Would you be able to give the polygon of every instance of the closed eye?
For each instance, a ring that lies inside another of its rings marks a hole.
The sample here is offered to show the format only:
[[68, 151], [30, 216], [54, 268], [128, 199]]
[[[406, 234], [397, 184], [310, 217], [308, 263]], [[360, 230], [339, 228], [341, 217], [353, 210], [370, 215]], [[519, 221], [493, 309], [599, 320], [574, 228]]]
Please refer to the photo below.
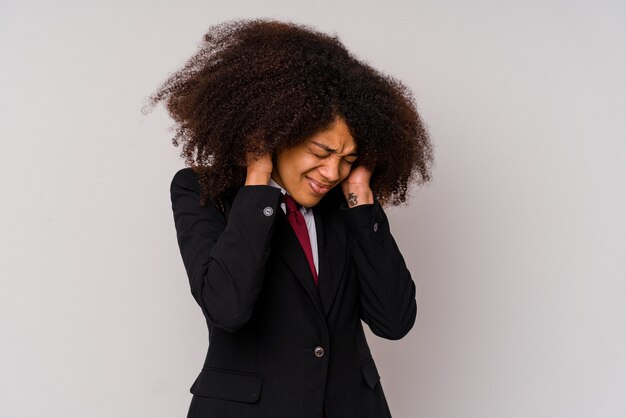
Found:
[[[315, 153], [311, 152], [308, 152], [318, 158], [323, 159], [327, 158], [332, 154], [323, 155], [319, 155]], [[350, 164], [354, 164], [356, 162], [356, 158], [352, 160], [350, 160], [344, 159], [344, 161]]]

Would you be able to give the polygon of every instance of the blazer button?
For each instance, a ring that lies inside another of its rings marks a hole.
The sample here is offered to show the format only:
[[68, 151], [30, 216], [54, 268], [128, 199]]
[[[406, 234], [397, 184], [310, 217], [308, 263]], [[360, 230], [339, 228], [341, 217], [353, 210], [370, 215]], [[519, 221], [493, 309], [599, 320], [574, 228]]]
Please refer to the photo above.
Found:
[[316, 357], [322, 357], [324, 355], [324, 351], [323, 347], [319, 346], [317, 346], [316, 348], [315, 346], [314, 352]]
[[377, 232], [378, 228], [378, 224], [376, 221], [373, 225], [373, 228], [374, 232]]
[[266, 206], [263, 210], [264, 215], [269, 217], [270, 216], [273, 214], [273, 208], [269, 206], [267, 208]]

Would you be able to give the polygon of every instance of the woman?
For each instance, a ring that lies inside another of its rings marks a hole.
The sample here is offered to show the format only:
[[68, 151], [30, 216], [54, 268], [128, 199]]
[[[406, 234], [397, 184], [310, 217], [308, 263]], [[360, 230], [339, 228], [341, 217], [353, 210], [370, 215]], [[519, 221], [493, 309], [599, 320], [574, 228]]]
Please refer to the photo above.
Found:
[[187, 166], [173, 176], [170, 190], [177, 238], [192, 294], [204, 314], [210, 334], [206, 360], [190, 390], [193, 394], [187, 417], [381, 418], [391, 416], [379, 375], [363, 332], [362, 319], [378, 337], [394, 340], [404, 337], [414, 325], [417, 313], [415, 285], [392, 235], [382, 206], [404, 203], [409, 183], [430, 180], [431, 144], [407, 87], [353, 57], [337, 38], [300, 24], [258, 19], [229, 21], [210, 28], [198, 52], [151, 97], [152, 105], [164, 100], [170, 114], [178, 124], [174, 145], [182, 141]]

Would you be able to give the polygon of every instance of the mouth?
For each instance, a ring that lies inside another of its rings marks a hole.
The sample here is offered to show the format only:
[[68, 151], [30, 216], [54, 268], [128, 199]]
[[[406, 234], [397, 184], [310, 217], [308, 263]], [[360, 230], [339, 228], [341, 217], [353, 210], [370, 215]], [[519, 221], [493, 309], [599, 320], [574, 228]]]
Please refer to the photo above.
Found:
[[329, 191], [331, 189], [331, 185], [326, 185], [315, 181], [307, 177], [306, 177], [310, 187], [315, 194], [322, 195]]

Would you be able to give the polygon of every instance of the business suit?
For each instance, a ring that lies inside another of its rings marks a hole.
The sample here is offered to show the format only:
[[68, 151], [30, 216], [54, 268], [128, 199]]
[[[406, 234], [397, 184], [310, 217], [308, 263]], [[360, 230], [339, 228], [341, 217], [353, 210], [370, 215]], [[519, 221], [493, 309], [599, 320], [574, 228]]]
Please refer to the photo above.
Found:
[[177, 239], [193, 297], [202, 309], [209, 331], [209, 347], [203, 367], [190, 389], [193, 395], [187, 418], [319, 418], [324, 411], [326, 418], [378, 418], [391, 416], [377, 369], [363, 331], [361, 318], [375, 335], [388, 339], [401, 339], [413, 326], [417, 313], [414, 283], [389, 229], [387, 217], [378, 202], [348, 208], [339, 186], [329, 191], [314, 208], [319, 254], [319, 287], [315, 287], [311, 271], [296, 235], [280, 207], [281, 190], [268, 185], [241, 186], [225, 203], [223, 213], [212, 206], [199, 206], [200, 187], [197, 176], [189, 167], [174, 174], [170, 188]]

